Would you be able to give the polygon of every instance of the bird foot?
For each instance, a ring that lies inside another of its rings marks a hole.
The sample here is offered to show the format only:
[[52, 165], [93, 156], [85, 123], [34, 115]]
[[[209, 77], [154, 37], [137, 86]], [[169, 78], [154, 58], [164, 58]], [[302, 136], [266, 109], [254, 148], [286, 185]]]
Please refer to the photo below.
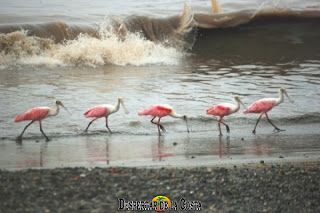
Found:
[[256, 130], [253, 130], [252, 133], [255, 134], [256, 134]]
[[224, 135], [222, 134], [221, 132], [219, 135], [220, 137]]
[[226, 129], [227, 133], [230, 133], [230, 129], [228, 125], [227, 124]]
[[17, 137], [16, 138], [17, 143], [18, 142], [22, 142], [22, 138], [23, 137], [19, 136]]
[[45, 141], [48, 142], [51, 140], [48, 138], [47, 137]]
[[274, 132], [286, 131], [287, 130], [278, 129], [280, 128], [276, 128], [275, 127]]
[[166, 129], [161, 125], [160, 124], [160, 129], [164, 132], [166, 132]]

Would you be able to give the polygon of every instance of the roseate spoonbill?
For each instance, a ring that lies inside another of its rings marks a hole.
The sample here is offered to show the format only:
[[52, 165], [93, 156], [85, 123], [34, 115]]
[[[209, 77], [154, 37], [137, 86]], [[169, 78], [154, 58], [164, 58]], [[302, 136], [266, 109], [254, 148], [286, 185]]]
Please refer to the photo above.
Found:
[[[182, 118], [185, 122], [187, 127], [187, 131], [189, 134], [189, 129], [186, 115], [182, 115], [178, 114], [174, 111], [172, 107], [166, 104], [157, 104], [159, 105], [154, 105], [147, 108], [139, 112], [138, 115], [149, 115], [153, 116], [151, 123], [157, 125], [159, 135], [161, 135], [160, 128], [162, 131], [166, 131], [165, 129], [160, 123], [161, 118], [166, 116], [168, 115], [174, 118]], [[159, 122], [154, 122], [154, 120], [157, 116], [159, 118], [158, 121]]]
[[274, 131], [286, 131], [280, 129], [272, 123], [268, 116], [267, 112], [271, 110], [274, 107], [278, 105], [283, 102], [283, 94], [285, 94], [290, 102], [292, 103], [294, 102], [289, 96], [287, 93], [285, 88], [280, 88], [279, 91], [279, 98], [264, 98], [259, 100], [255, 102], [247, 109], [243, 111], [244, 114], [253, 113], [260, 113], [260, 115], [257, 121], [254, 129], [252, 133], [255, 134], [256, 132], [256, 128], [263, 114], [265, 114], [269, 123], [275, 128]]
[[84, 115], [86, 118], [93, 117], [94, 119], [90, 121], [85, 131], [86, 132], [91, 124], [96, 120], [99, 118], [104, 117], [105, 117], [106, 121], [106, 126], [109, 132], [112, 133], [108, 125], [108, 116], [112, 114], [117, 112], [119, 109], [121, 104], [126, 114], [130, 113], [129, 112], [125, 106], [122, 98], [118, 98], [118, 102], [116, 106], [115, 106], [108, 104], [99, 105], [92, 108], [85, 112]]
[[210, 114], [215, 116], [219, 116], [220, 117], [218, 125], [220, 134], [218, 135], [221, 136], [222, 136], [221, 130], [220, 123], [224, 124], [228, 133], [230, 132], [230, 129], [228, 125], [222, 121], [223, 117], [234, 113], [238, 111], [240, 107], [240, 103], [246, 108], [237, 94], [234, 98], [235, 104], [227, 103], [222, 103], [214, 106], [206, 110], [206, 114]]
[[26, 126], [22, 132], [17, 138], [18, 142], [22, 140], [22, 137], [25, 131], [33, 122], [38, 121], [39, 121], [40, 126], [40, 130], [43, 135], [46, 139], [46, 141], [49, 141], [49, 139], [45, 134], [42, 129], [42, 126], [41, 121], [46, 118], [52, 116], [56, 116], [59, 112], [59, 106], [62, 106], [71, 116], [71, 114], [67, 109], [62, 103], [61, 101], [57, 100], [55, 100], [55, 107], [54, 109], [47, 107], [37, 107], [33, 108], [22, 114], [17, 116], [14, 121], [17, 122], [19, 122], [27, 120], [31, 120], [31, 122]]

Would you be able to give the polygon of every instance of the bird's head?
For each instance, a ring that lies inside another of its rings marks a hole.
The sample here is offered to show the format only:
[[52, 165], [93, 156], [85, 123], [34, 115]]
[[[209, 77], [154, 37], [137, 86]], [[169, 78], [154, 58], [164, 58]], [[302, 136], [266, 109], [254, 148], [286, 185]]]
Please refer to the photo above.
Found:
[[234, 98], [237, 102], [241, 102], [241, 99], [239, 95], [235, 95]]
[[63, 106], [62, 102], [59, 100], [55, 100], [55, 104], [62, 106]]
[[286, 89], [282, 87], [281, 89], [280, 87], [280, 91], [285, 94], [286, 93]]
[[243, 103], [241, 100], [240, 96], [239, 95], [235, 95], [234, 98], [237, 102], [241, 104], [245, 109], [247, 108]]
[[125, 106], [124, 101], [124, 100], [121, 96], [120, 98], [119, 96], [118, 101], [122, 106], [126, 114], [130, 113], [129, 112]]
[[63, 104], [60, 100], [55, 100], [55, 104], [58, 106], [59, 105], [65, 109], [70, 115], [72, 115], [69, 111]]
[[294, 103], [294, 100], [291, 99], [287, 93], [286, 89], [282, 87], [281, 89], [280, 87], [280, 92], [286, 95], [288, 99], [291, 103]]

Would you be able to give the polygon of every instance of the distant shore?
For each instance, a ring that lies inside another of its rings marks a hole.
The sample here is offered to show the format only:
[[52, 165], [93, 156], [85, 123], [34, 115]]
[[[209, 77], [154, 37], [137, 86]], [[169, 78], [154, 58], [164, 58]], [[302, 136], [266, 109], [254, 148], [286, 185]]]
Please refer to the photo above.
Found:
[[[319, 202], [320, 198], [320, 161], [313, 162], [263, 164], [263, 163], [224, 167], [174, 168], [84, 168], [64, 168], [39, 170], [33, 169], [17, 171], [0, 170], [0, 212], [118, 212], [118, 198], [122, 198], [128, 201], [150, 201], [158, 195], [166, 196], [172, 201], [179, 201], [182, 197], [188, 201], [200, 201], [202, 212], [320, 212]], [[187, 212], [180, 210], [176, 212]]]

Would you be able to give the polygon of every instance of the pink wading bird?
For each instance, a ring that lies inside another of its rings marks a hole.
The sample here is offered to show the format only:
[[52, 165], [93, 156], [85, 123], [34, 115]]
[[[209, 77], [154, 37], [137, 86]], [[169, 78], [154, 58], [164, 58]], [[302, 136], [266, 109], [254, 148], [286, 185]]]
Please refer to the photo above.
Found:
[[[181, 118], [185, 121], [187, 128], [187, 132], [189, 133], [188, 123], [187, 120], [187, 116], [185, 115], [176, 114], [172, 107], [166, 104], [160, 104], [158, 105], [154, 105], [147, 108], [139, 112], [138, 115], [149, 115], [153, 116], [151, 123], [157, 125], [158, 129], [159, 137], [161, 134], [160, 129], [160, 127], [162, 131], [166, 131], [165, 129], [160, 123], [161, 118], [166, 116], [168, 115], [174, 118]], [[153, 121], [157, 116], [159, 118], [157, 123]]]
[[40, 126], [40, 130], [43, 135], [46, 139], [46, 141], [49, 141], [49, 139], [45, 134], [42, 129], [42, 126], [41, 121], [46, 118], [52, 116], [56, 116], [59, 112], [59, 105], [62, 106], [71, 116], [71, 114], [64, 106], [61, 101], [57, 100], [53, 103], [55, 103], [55, 107], [54, 109], [47, 107], [37, 107], [33, 108], [22, 114], [17, 116], [14, 121], [17, 122], [19, 122], [27, 120], [31, 120], [31, 121], [24, 129], [21, 134], [17, 137], [17, 141], [21, 141], [22, 139], [22, 137], [25, 131], [33, 122], [38, 121], [39, 121]]
[[224, 103], [216, 105], [206, 110], [206, 113], [209, 114], [216, 116], [219, 116], [220, 118], [218, 125], [220, 133], [219, 136], [222, 136], [221, 130], [220, 123], [224, 124], [228, 133], [230, 132], [230, 130], [229, 126], [222, 121], [223, 117], [234, 113], [238, 111], [240, 107], [240, 103], [246, 108], [237, 94], [235, 97], [234, 95], [235, 104], [228, 103]]
[[108, 116], [112, 114], [117, 112], [119, 109], [121, 104], [126, 114], [130, 113], [129, 112], [126, 108], [124, 104], [124, 102], [122, 98], [118, 98], [118, 102], [116, 106], [115, 106], [108, 104], [99, 105], [92, 108], [85, 112], [84, 115], [87, 118], [91, 117], [95, 118], [91, 121], [89, 123], [85, 131], [86, 132], [91, 124], [96, 120], [99, 119], [97, 118], [105, 117], [106, 121], [106, 126], [110, 133], [112, 133], [109, 127], [108, 126]]
[[280, 88], [279, 91], [279, 98], [264, 98], [257, 101], [252, 104], [248, 109], [243, 111], [244, 114], [253, 113], [260, 113], [260, 115], [257, 121], [254, 129], [252, 133], [255, 134], [256, 132], [256, 128], [263, 114], [265, 114], [270, 124], [275, 128], [274, 131], [286, 131], [280, 129], [272, 123], [268, 116], [267, 112], [271, 110], [274, 107], [278, 105], [283, 102], [283, 94], [285, 94], [290, 102], [292, 103], [294, 102], [288, 95], [285, 89], [286, 88]]

